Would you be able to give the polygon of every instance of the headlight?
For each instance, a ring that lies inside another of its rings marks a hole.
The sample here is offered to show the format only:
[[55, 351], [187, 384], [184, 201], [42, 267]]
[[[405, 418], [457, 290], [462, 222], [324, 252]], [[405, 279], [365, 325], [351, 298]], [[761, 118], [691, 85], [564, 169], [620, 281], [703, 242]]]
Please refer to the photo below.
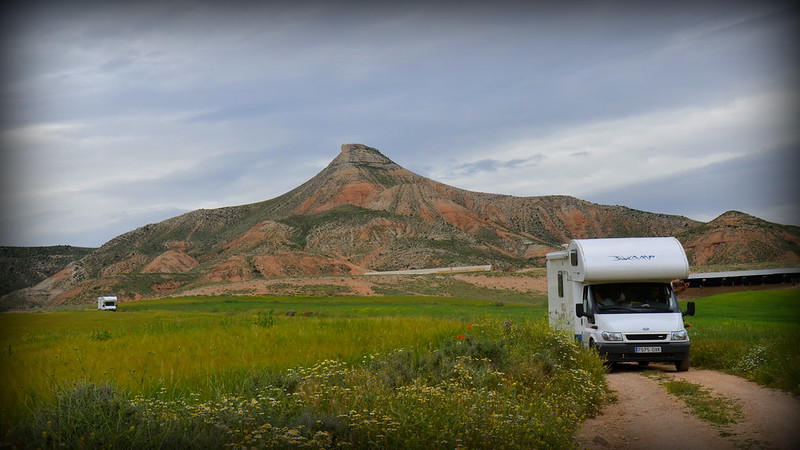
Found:
[[671, 334], [671, 340], [686, 340], [688, 339], [688, 335], [686, 330], [682, 330], [678, 331], [673, 331]]
[[606, 341], [622, 341], [623, 337], [621, 332], [609, 332], [605, 331], [601, 333], [601, 335], [602, 339]]

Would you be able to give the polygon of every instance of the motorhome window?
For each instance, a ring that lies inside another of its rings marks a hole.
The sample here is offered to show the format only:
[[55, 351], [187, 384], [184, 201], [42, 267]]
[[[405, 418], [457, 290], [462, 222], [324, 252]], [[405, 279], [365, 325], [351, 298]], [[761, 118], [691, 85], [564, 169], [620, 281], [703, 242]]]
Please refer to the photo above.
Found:
[[557, 276], [558, 296], [563, 298], [564, 294], [563, 275], [563, 272], [559, 271]]
[[577, 250], [574, 249], [570, 251], [570, 260], [571, 266], [577, 266], [578, 264], [578, 254]]
[[677, 302], [668, 283], [615, 283], [613, 284], [604, 284], [591, 286], [593, 301], [596, 313], [662, 312], [679, 312]]

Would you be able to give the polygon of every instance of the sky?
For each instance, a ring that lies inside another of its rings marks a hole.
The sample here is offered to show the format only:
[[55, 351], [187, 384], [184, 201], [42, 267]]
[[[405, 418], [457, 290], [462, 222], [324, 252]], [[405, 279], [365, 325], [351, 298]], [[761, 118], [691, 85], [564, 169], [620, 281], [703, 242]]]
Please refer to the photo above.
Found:
[[196, 209], [239, 205], [275, 198], [313, 177], [337, 156], [343, 143], [359, 143], [374, 147], [407, 170], [462, 189], [518, 196], [568, 195], [592, 202], [687, 217], [706, 222], [729, 210], [738, 210], [776, 223], [800, 225], [798, 106], [798, 8], [788, 1], [741, 1], [421, 2], [337, 1], [245, 2], [177, 1], [102, 2], [33, 0], [5, 2], [0, 13], [2, 72], [0, 76], [0, 245], [26, 246], [61, 245], [96, 247], [122, 233]]

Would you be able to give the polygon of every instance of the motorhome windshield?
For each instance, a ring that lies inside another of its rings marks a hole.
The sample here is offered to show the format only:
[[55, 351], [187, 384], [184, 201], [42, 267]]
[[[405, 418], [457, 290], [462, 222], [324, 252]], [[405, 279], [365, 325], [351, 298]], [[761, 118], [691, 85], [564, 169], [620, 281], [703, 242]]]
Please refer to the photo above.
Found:
[[620, 313], [643, 312], [649, 313], [660, 312], [680, 312], [677, 301], [668, 283], [618, 283], [614, 284], [590, 285], [590, 290], [597, 313]]

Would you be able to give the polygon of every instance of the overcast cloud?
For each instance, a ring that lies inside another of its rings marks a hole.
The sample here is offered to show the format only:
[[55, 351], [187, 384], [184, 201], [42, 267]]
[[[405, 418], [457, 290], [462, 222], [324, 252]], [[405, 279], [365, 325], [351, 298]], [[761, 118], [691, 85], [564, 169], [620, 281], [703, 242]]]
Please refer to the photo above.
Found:
[[2, 10], [2, 84], [0, 91], [2, 174], [0, 245], [101, 245], [118, 234], [189, 211], [255, 202], [279, 196], [311, 178], [337, 156], [341, 144], [359, 142], [376, 148], [408, 170], [463, 189], [523, 196], [559, 194], [707, 221], [732, 208], [778, 223], [799, 225], [797, 56], [798, 9], [789, 2], [566, 2], [569, 6], [536, 2], [387, 2], [233, 2], [233, 7], [205, 1], [113, 2], [33, 1]]

